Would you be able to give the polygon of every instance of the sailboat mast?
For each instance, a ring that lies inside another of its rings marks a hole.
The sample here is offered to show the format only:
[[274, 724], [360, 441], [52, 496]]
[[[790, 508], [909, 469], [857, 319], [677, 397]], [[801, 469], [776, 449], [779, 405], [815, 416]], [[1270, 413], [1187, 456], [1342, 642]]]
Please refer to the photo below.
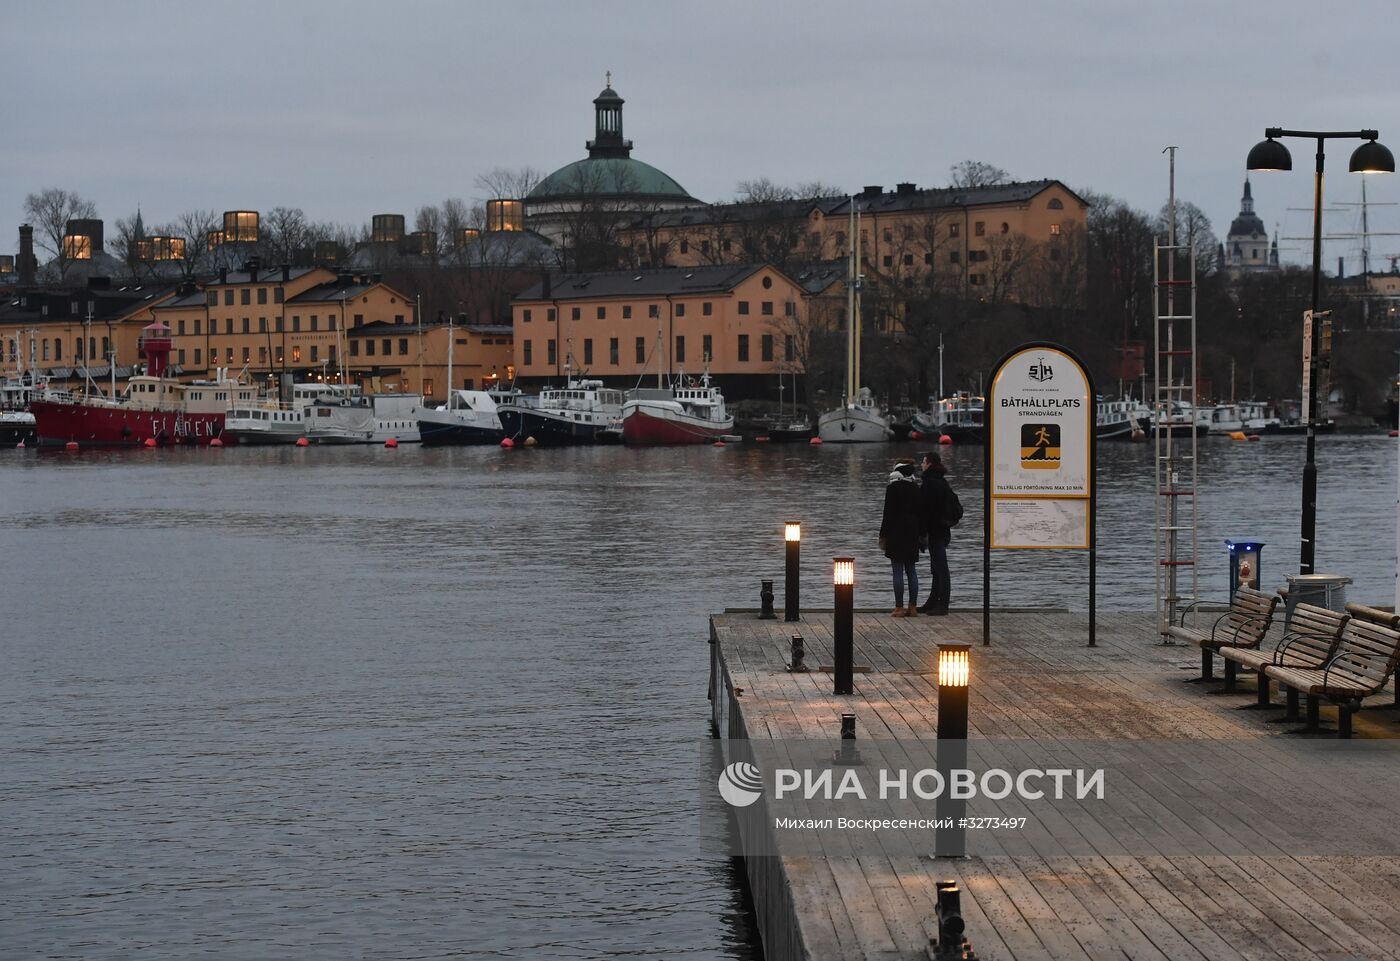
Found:
[[451, 313], [448, 317], [448, 341], [447, 364], [447, 384], [445, 394], [447, 408], [451, 410], [451, 395], [453, 391], [453, 363], [454, 357], [455, 335]]
[[851, 239], [848, 256], [848, 295], [846, 337], [846, 376], [843, 403], [848, 404], [854, 400], [854, 392], [852, 388], [854, 359], [852, 333], [856, 308], [855, 295], [858, 234], [856, 230], [855, 197], [850, 197], [851, 208], [849, 212], [849, 229]]
[[861, 253], [860, 214], [858, 203], [855, 210], [855, 290], [854, 311], [852, 319], [852, 399], [858, 398], [861, 382], [860, 368], [861, 294], [862, 280], [860, 271], [862, 266]]

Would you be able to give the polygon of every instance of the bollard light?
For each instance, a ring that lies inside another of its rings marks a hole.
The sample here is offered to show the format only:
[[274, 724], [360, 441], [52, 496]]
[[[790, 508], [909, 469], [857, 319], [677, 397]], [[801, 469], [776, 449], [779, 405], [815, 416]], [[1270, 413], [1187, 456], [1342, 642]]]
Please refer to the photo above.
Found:
[[976, 958], [964, 935], [966, 927], [961, 911], [959, 885], [953, 880], [936, 882], [936, 897], [935, 916], [938, 933], [936, 940], [930, 946], [929, 956], [936, 960]]
[[853, 691], [853, 609], [854, 559], [850, 557], [839, 557], [834, 559], [833, 578], [835, 601], [833, 638], [834, 642], [834, 693], [838, 695], [850, 695]]
[[840, 727], [840, 748], [833, 754], [833, 763], [840, 765], [856, 765], [862, 762], [856, 746], [856, 716], [852, 713], [842, 713]]
[[801, 635], [793, 634], [790, 639], [790, 658], [789, 671], [793, 673], [805, 673], [809, 670], [805, 665], [805, 648], [804, 641]]
[[[950, 783], [953, 771], [965, 768], [967, 763], [968, 709], [970, 677], [970, 648], [968, 644], [951, 643], [938, 645], [938, 667], [937, 766], [946, 783]], [[966, 801], [950, 797], [951, 791], [940, 794], [937, 803], [937, 818], [940, 824], [935, 833], [936, 857], [964, 857], [966, 853], [965, 828], [957, 826], [966, 814]]]
[[759, 619], [777, 619], [774, 610], [774, 603], [773, 580], [764, 578], [761, 582], [760, 600], [761, 604]]
[[799, 566], [801, 531], [800, 523], [790, 521], [785, 524], [784, 530], [786, 567], [785, 572], [785, 622], [793, 622], [799, 620]]

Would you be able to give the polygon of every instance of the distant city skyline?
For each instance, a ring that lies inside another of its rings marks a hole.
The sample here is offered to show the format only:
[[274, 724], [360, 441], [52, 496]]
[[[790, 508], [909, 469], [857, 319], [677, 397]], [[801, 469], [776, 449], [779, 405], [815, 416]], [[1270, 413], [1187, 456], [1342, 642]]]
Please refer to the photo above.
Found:
[[[669, 5], [520, 3], [498, 7], [420, 3], [398, 8], [361, 2], [276, 4], [253, 0], [218, 20], [189, 5], [15, 4], [0, 38], [0, 82], [8, 93], [0, 155], [0, 252], [14, 253], [26, 193], [61, 186], [94, 201], [107, 224], [140, 210], [149, 229], [191, 210], [301, 208], [310, 220], [362, 224], [378, 213], [404, 213], [451, 198], [484, 199], [475, 179], [499, 168], [551, 171], [585, 155], [594, 98], [611, 70], [638, 158], [670, 174], [693, 196], [712, 203], [733, 199], [741, 181], [763, 178], [789, 185], [818, 181], [851, 193], [868, 184], [945, 186], [951, 165], [970, 159], [997, 165], [1019, 180], [1048, 178], [1113, 196], [1151, 215], [1167, 201], [1167, 145], [1177, 145], [1177, 195], [1203, 209], [1222, 242], [1239, 207], [1245, 156], [1267, 126], [1379, 129], [1383, 143], [1400, 152], [1400, 90], [1385, 84], [1391, 10], [1380, 2], [1355, 3], [1320, 27], [1309, 5], [1287, 0], [1264, 9], [1192, 2], [1141, 10], [1085, 0], [1056, 6], [1014, 1], [991, 10], [901, 2], [874, 3], [852, 18], [841, 8], [796, 3]], [[1293, 172], [1252, 176], [1255, 206], [1287, 263], [1307, 263], [1310, 225], [1312, 147], [1292, 140]], [[1352, 144], [1333, 142], [1328, 153], [1327, 233], [1358, 233], [1360, 180], [1345, 170]], [[1386, 269], [1399, 244], [1396, 177], [1370, 178], [1372, 270]], [[1359, 239], [1328, 241], [1324, 268], [1345, 255], [1348, 273], [1360, 270]]]

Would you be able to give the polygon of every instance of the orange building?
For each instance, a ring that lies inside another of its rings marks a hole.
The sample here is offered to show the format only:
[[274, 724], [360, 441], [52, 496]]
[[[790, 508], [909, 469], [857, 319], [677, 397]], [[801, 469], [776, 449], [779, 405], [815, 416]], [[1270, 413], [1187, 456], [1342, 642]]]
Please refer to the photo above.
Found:
[[802, 326], [811, 306], [809, 292], [801, 282], [767, 263], [556, 275], [517, 296], [513, 306], [516, 369], [520, 378], [541, 382], [584, 373], [619, 386], [631, 386], [645, 376], [693, 374], [707, 369], [737, 394], [746, 393], [756, 379], [801, 369]]
[[[347, 353], [345, 366], [349, 377], [371, 391], [421, 392], [427, 399], [445, 400], [450, 378], [455, 389], [486, 389], [509, 383], [515, 375], [512, 356], [513, 331], [509, 325], [478, 325], [452, 326], [438, 323], [418, 328], [378, 321], [349, 329], [346, 336]], [[449, 335], [453, 338], [450, 376], [448, 359]]]

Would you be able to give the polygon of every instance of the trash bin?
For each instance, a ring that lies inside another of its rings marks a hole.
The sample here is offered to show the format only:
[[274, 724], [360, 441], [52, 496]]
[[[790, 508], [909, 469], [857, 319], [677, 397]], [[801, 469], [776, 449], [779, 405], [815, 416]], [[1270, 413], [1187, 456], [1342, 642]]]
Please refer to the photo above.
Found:
[[1238, 587], [1242, 585], [1258, 590], [1261, 582], [1260, 570], [1262, 548], [1266, 545], [1262, 542], [1229, 540], [1225, 542], [1228, 550], [1230, 568], [1229, 573], [1229, 597], [1232, 604]]
[[1287, 583], [1285, 602], [1285, 632], [1289, 629], [1294, 608], [1300, 603], [1307, 603], [1343, 613], [1346, 603], [1346, 585], [1353, 583], [1353, 578], [1336, 575], [1322, 574], [1299, 575], [1284, 575]]

